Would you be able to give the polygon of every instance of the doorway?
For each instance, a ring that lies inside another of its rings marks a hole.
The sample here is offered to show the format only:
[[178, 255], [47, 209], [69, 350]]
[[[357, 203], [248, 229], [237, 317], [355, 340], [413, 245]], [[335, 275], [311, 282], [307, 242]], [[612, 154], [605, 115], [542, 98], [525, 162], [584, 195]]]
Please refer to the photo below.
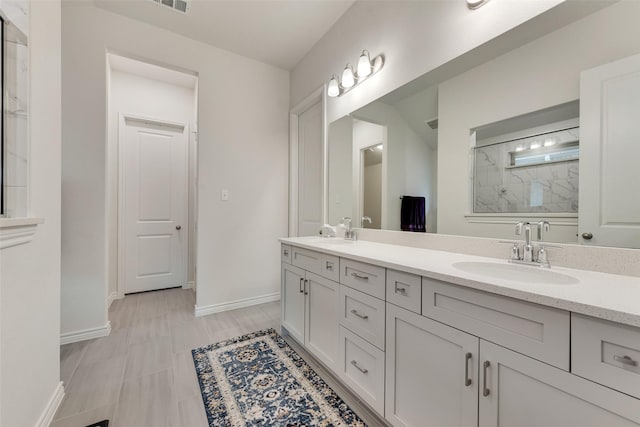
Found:
[[187, 73], [113, 54], [107, 54], [108, 108], [108, 227], [109, 245], [108, 258], [109, 302], [131, 293], [176, 287], [195, 288], [195, 227], [197, 144], [197, 75]]

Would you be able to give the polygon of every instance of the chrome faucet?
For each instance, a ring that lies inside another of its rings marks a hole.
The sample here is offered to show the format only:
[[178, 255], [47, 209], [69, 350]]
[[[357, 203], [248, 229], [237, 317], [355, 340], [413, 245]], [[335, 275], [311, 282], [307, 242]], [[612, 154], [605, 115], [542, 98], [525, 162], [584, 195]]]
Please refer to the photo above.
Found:
[[357, 240], [357, 238], [356, 231], [352, 229], [352, 218], [350, 217], [343, 217], [342, 219], [342, 223], [344, 224], [346, 228], [344, 238], [347, 240]]
[[[547, 221], [540, 221], [536, 224], [532, 224], [528, 222], [518, 222], [515, 227], [515, 235], [521, 235], [524, 230], [524, 242], [522, 248], [522, 256], [520, 256], [520, 249], [517, 242], [509, 241], [501, 242], [512, 244], [511, 254], [509, 262], [550, 268], [550, 265], [545, 247], [561, 248], [561, 246], [546, 244], [542, 242], [543, 234], [550, 231], [550, 223]], [[539, 249], [536, 255], [535, 249], [532, 243], [532, 225], [537, 227], [537, 237]]]
[[363, 216], [361, 219], [361, 228], [364, 228], [364, 224], [366, 220], [370, 225], [372, 222], [371, 218], [368, 216]]
[[522, 261], [527, 262], [533, 262], [533, 247], [531, 244], [531, 224], [528, 222], [519, 222], [516, 224], [515, 233], [517, 235], [521, 235], [523, 228], [525, 233], [525, 241], [523, 246], [523, 250]]

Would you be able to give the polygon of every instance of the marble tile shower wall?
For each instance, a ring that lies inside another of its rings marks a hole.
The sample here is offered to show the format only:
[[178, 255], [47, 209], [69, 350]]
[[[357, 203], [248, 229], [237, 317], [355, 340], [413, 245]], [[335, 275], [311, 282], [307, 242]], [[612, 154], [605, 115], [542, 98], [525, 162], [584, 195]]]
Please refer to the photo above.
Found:
[[29, 75], [28, 48], [28, 1], [4, 1], [2, 5], [4, 14], [7, 18], [5, 25], [4, 61], [5, 79], [5, 131], [4, 147], [5, 151], [5, 170], [4, 191], [7, 217], [20, 217], [27, 216], [28, 200], [28, 82]]
[[510, 152], [514, 152], [519, 142], [514, 141], [475, 149], [474, 209], [476, 213], [578, 213], [578, 160], [542, 165], [510, 168]]

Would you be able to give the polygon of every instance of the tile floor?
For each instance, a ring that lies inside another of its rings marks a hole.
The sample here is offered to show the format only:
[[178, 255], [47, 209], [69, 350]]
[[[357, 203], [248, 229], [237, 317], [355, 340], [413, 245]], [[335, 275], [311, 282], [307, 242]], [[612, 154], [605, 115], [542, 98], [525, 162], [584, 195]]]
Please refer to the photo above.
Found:
[[61, 346], [61, 377], [65, 386], [66, 396], [51, 427], [84, 427], [94, 422], [109, 418], [111, 427], [141, 427], [145, 426], [190, 427], [208, 426], [190, 350], [197, 347], [265, 328], [279, 328], [280, 304], [275, 302], [198, 318], [193, 317], [195, 294], [192, 290], [174, 289], [128, 296], [113, 302], [109, 314], [113, 331], [108, 337]]
[[[66, 395], [51, 427], [83, 427], [108, 418], [110, 427], [203, 427], [208, 426], [190, 350], [194, 348], [270, 327], [280, 330], [280, 301], [197, 318], [194, 317], [195, 294], [192, 290], [172, 289], [132, 295], [113, 302], [109, 312], [112, 330], [108, 337], [61, 346], [61, 377], [64, 382]], [[370, 427], [386, 425], [322, 367], [312, 360], [304, 350], [290, 339], [286, 339], [294, 348]]]

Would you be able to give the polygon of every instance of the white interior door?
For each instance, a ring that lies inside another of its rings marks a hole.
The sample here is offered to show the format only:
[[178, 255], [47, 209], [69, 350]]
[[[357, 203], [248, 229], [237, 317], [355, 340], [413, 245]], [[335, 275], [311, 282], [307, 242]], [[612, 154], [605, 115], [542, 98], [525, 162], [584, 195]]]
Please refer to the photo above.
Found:
[[323, 125], [322, 102], [318, 101], [298, 116], [298, 236], [317, 235], [322, 222], [323, 208]]
[[121, 153], [120, 186], [120, 270], [121, 288], [126, 293], [152, 290], [186, 285], [187, 233], [187, 167], [188, 131], [187, 126], [120, 116], [119, 144]]
[[581, 75], [580, 102], [580, 130], [579, 239], [585, 244], [640, 248], [640, 199], [635, 188], [640, 178], [638, 163], [640, 156], [640, 126], [638, 122], [640, 115], [640, 54], [585, 71]]

